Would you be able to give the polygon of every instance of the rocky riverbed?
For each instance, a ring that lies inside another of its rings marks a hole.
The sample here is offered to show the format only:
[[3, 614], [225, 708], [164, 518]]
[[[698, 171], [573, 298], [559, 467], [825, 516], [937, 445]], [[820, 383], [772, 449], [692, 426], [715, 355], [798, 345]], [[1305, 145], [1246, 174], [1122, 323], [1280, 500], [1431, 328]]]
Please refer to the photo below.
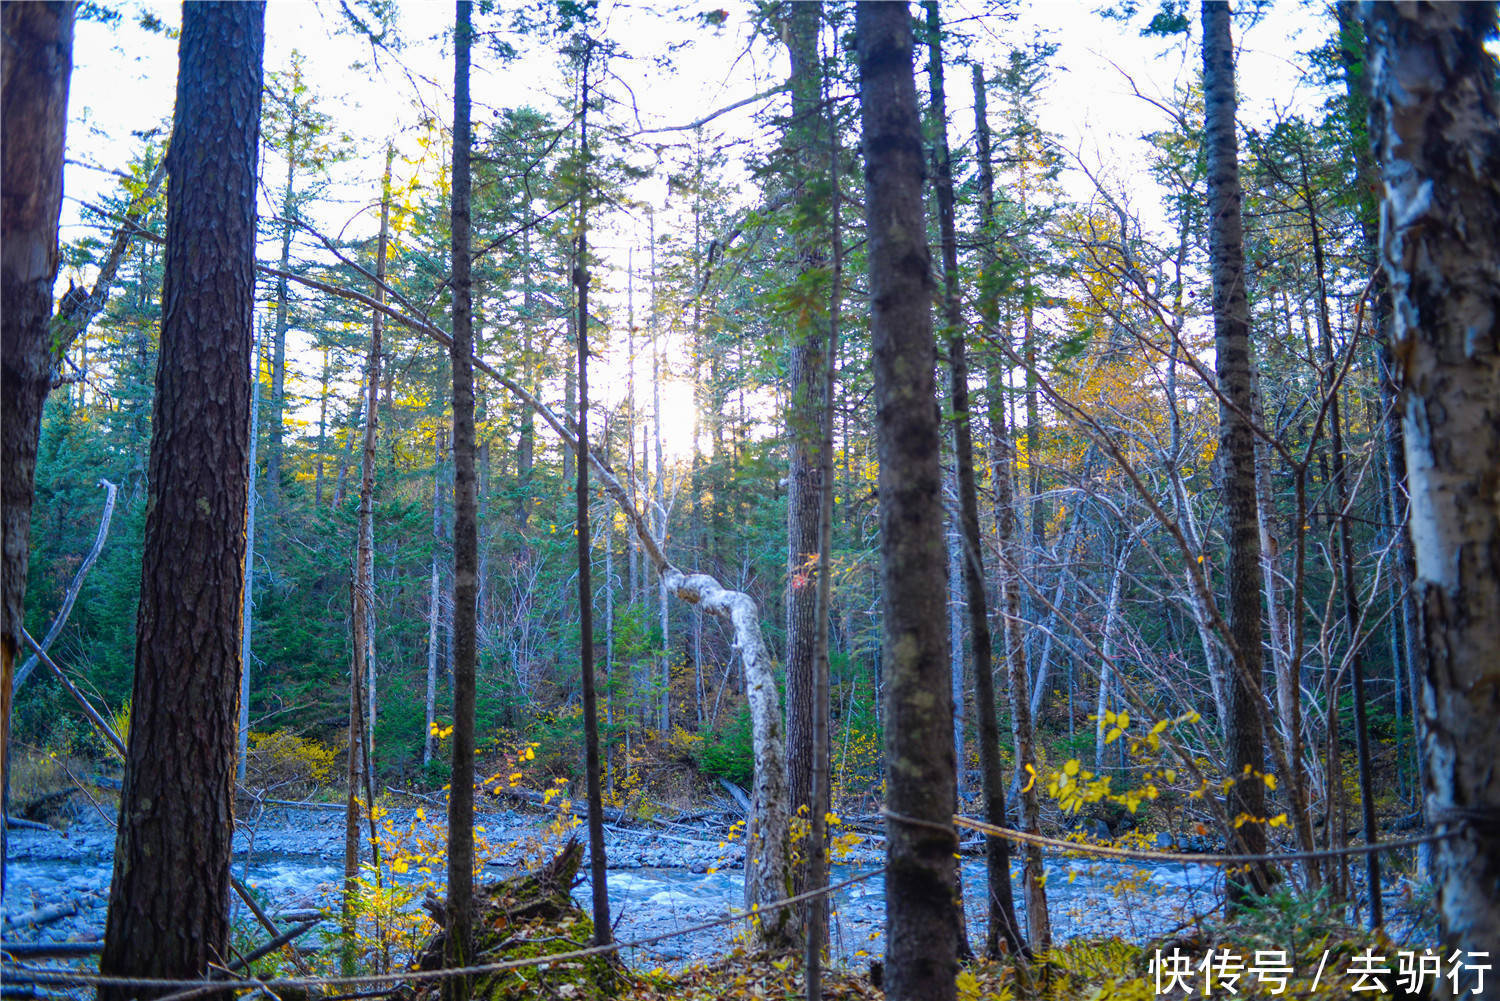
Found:
[[[617, 941], [632, 942], [721, 918], [742, 906], [741, 848], [733, 844], [722, 847], [718, 828], [655, 824], [645, 828], [608, 827], [609, 887]], [[95, 941], [102, 936], [114, 838], [113, 827], [92, 810], [62, 831], [11, 830], [3, 939], [7, 942]], [[1058, 938], [1112, 934], [1142, 940], [1174, 930], [1191, 914], [1209, 912], [1215, 905], [1219, 874], [1208, 865], [1101, 863], [1080, 859], [1052, 859], [1047, 864], [1049, 905]], [[236, 834], [234, 870], [273, 915], [336, 907], [342, 876], [344, 822], [341, 810], [313, 808], [268, 809]], [[845, 960], [859, 965], [883, 952], [884, 888], [878, 876], [838, 891], [831, 926], [834, 951]], [[538, 857], [548, 840], [558, 843], [545, 818], [534, 813], [499, 811], [481, 814], [476, 822], [493, 851], [483, 878], [495, 879]], [[675, 966], [725, 950], [742, 927], [732, 924], [625, 950], [626, 961], [642, 967]], [[982, 941], [985, 916], [983, 861], [965, 860], [966, 915], [975, 941]], [[878, 843], [866, 843], [834, 865], [836, 882], [879, 867], [882, 857]], [[424, 814], [415, 809], [390, 811], [379, 822], [409, 839], [430, 829]], [[75, 911], [38, 926], [20, 919], [58, 907]], [[436, 879], [413, 861], [401, 880]], [[588, 901], [587, 880], [574, 890], [579, 900]], [[236, 897], [236, 917], [252, 920]]]

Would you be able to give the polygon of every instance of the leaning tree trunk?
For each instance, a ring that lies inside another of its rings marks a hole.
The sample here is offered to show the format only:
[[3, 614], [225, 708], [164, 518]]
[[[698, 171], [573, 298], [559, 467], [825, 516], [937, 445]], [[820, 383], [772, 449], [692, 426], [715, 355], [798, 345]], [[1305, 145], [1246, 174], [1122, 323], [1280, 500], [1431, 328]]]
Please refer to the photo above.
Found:
[[[153, 425], [132, 703], [133, 719], [126, 759], [101, 973], [195, 979], [229, 955], [229, 899], [248, 467], [251, 341], [254, 294], [255, 204], [264, 12], [262, 3], [189, 4], [183, 11], [173, 141], [170, 149], [162, 320]], [[139, 997], [137, 989], [100, 987], [100, 999]]]
[[[0, 544], [3, 548], [0, 582], [0, 789], [8, 789], [8, 742], [13, 673], [24, 624], [24, 597], [28, 573], [30, 517], [41, 414], [59, 356], [51, 338], [52, 290], [59, 263], [58, 237], [68, 90], [71, 68], [74, 5], [70, 3], [7, 3], [3, 8], [3, 145], [0, 154], [0, 318], [0, 461]], [[0, 895], [5, 887], [5, 832], [0, 822]]]
[[[454, 483], [454, 626], [453, 648], [454, 704], [453, 744], [449, 802], [445, 966], [465, 966], [473, 960], [474, 767], [475, 683], [477, 631], [477, 497], [475, 475], [475, 399], [472, 358], [474, 349], [471, 275], [471, 183], [470, 160], [471, 132], [469, 80], [472, 6], [470, 0], [456, 0], [454, 132], [451, 205], [453, 334], [451, 340]], [[468, 1001], [472, 984], [466, 976], [443, 981], [443, 1001]]]
[[1495, 29], [1495, 5], [1379, 5], [1363, 8], [1373, 73], [1370, 131], [1383, 178], [1382, 258], [1393, 300], [1393, 346], [1401, 377], [1421, 634], [1427, 657], [1424, 691], [1428, 818], [1446, 838], [1434, 850], [1441, 928], [1448, 947], [1476, 952], [1500, 953], [1500, 747], [1500, 684], [1495, 659], [1500, 647], [1500, 314], [1500, 282], [1493, 267], [1500, 247], [1500, 119], [1495, 65], [1483, 42]]
[[883, 606], [883, 673], [886, 686], [885, 748], [887, 783], [887, 998], [941, 1001], [954, 998], [957, 969], [957, 928], [953, 917], [956, 837], [951, 823], [955, 792], [950, 682], [944, 608], [946, 568], [942, 529], [939, 410], [935, 397], [935, 346], [931, 319], [932, 286], [922, 198], [923, 150], [912, 64], [912, 22], [907, 3], [860, 2], [855, 9], [865, 181], [877, 443]]
[[[1227, 837], [1235, 852], [1259, 854], [1266, 850], [1265, 818], [1264, 748], [1260, 709], [1262, 664], [1261, 574], [1255, 476], [1254, 436], [1250, 421], [1252, 398], [1250, 323], [1246, 296], [1236, 126], [1236, 95], [1229, 7], [1223, 0], [1204, 0], [1202, 6], [1210, 260], [1212, 276], [1217, 378], [1220, 397], [1220, 454], [1223, 470], [1226, 531], [1229, 543], [1227, 581], [1230, 649], [1225, 729], [1228, 747]], [[1231, 907], [1266, 887], [1269, 872], [1263, 865], [1228, 880]]]

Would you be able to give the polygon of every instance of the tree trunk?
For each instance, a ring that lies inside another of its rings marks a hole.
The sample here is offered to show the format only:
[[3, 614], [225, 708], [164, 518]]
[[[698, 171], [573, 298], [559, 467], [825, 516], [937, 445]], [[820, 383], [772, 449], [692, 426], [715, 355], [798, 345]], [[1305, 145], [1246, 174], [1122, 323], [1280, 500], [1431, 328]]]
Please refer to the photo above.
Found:
[[[829, 174], [832, 188], [830, 229], [832, 256], [827, 335], [824, 344], [820, 455], [819, 540], [816, 619], [818, 626], [814, 653], [813, 740], [808, 884], [818, 890], [828, 885], [827, 850], [827, 818], [832, 808], [830, 728], [830, 668], [833, 516], [834, 504], [833, 458], [833, 420], [837, 358], [843, 290], [843, 245], [840, 180], [840, 134], [829, 116], [825, 118]], [[822, 955], [828, 940], [828, 900], [822, 895], [811, 900], [805, 922], [804, 946], [805, 990], [806, 1001], [822, 1001]], [[820, 85], [820, 98], [826, 97], [826, 89]]]
[[[58, 231], [73, 34], [74, 3], [9, 3], [3, 7], [3, 148], [0, 172], [0, 327], [0, 402], [0, 467], [5, 471], [0, 480], [0, 636], [0, 790], [9, 791], [8, 740], [15, 662], [21, 648], [30, 545], [29, 532], [41, 414], [59, 358], [52, 341], [53, 286], [59, 264]], [[0, 822], [0, 896], [5, 884], [5, 833]]]
[[[360, 867], [359, 791], [372, 751], [370, 736], [375, 721], [366, 697], [368, 680], [373, 670], [374, 620], [373, 525], [373, 500], [382, 359], [382, 339], [385, 317], [379, 309], [374, 309], [366, 367], [365, 404], [360, 491], [356, 535], [356, 553], [351, 594], [352, 647], [348, 734], [344, 875], [341, 917], [344, 940], [341, 970], [346, 977], [354, 974], [357, 952], [355, 908]], [[375, 300], [384, 303], [384, 278], [388, 243], [390, 178], [393, 148], [388, 145], [386, 167], [382, 186], [381, 219], [377, 245]]]
[[[1330, 436], [1331, 461], [1338, 530], [1338, 571], [1345, 623], [1348, 638], [1363, 832], [1367, 845], [1377, 840], [1374, 811], [1375, 791], [1372, 780], [1364, 685], [1363, 642], [1358, 632], [1361, 621], [1353, 551], [1340, 401], [1341, 383], [1337, 373], [1328, 305], [1320, 219], [1308, 175], [1305, 151], [1298, 151], [1301, 159], [1301, 191], [1308, 216], [1309, 232], [1313, 251], [1323, 375], [1322, 386], [1327, 402]], [[1379, 854], [1371, 851], [1365, 855], [1370, 927], [1376, 929], [1383, 923]], [[1337, 748], [1337, 732], [1333, 733], [1335, 752]]]
[[[272, 342], [271, 391], [266, 482], [273, 512], [280, 507], [285, 400], [286, 341], [289, 324], [289, 289], [285, 275], [277, 277], [276, 292], [276, 317]], [[290, 268], [290, 255], [295, 207], [294, 192], [296, 156], [296, 135], [299, 123], [300, 106], [296, 100], [301, 78], [301, 63], [294, 59], [290, 99], [287, 106], [289, 115], [285, 137], [287, 164], [281, 211], [280, 271], [287, 274]]]
[[923, 151], [914, 78], [911, 14], [906, 3], [865, 2], [856, 5], [857, 56], [866, 183], [866, 208], [879, 479], [884, 679], [886, 686], [885, 751], [887, 777], [887, 961], [885, 987], [887, 998], [952, 1001], [957, 973], [957, 929], [953, 914], [956, 840], [951, 819], [955, 795], [947, 638], [944, 627], [945, 570], [942, 525], [939, 413], [934, 375], [936, 357], [931, 315], [932, 287], [922, 199]]
[[[818, 182], [827, 169], [826, 159], [819, 147], [822, 69], [818, 56], [818, 35], [822, 13], [820, 1], [786, 3], [784, 32], [790, 57], [792, 113], [782, 142], [794, 165], [792, 183], [797, 186], [792, 229], [798, 275], [793, 281], [801, 291], [790, 318], [786, 418], [788, 455], [787, 494], [786, 695], [790, 806], [794, 812], [810, 805], [814, 718], [814, 659], [817, 632], [827, 626], [816, 619], [816, 570], [819, 538], [822, 402], [827, 316], [819, 293], [825, 264], [827, 192]], [[806, 886], [799, 873], [795, 887], [799, 892]]]
[[[1354, 155], [1360, 178], [1359, 223], [1372, 279], [1368, 324], [1374, 335], [1382, 420], [1380, 424], [1386, 474], [1386, 506], [1397, 541], [1398, 558], [1392, 578], [1399, 613], [1392, 617], [1401, 637], [1398, 657], [1394, 657], [1398, 692], [1403, 674], [1411, 698], [1417, 789], [1425, 788], [1424, 723], [1418, 694], [1426, 656], [1419, 637], [1415, 556], [1408, 523], [1407, 478], [1403, 435], [1392, 349], [1392, 313], [1386, 275], [1379, 260], [1378, 178], [1366, 127], [1370, 105], [1370, 77], [1363, 32], [1353, 3], [1343, 0], [1336, 4], [1350, 126], [1354, 134]], [[1419, 872], [1426, 872], [1422, 861], [1430, 856], [1430, 845], [1419, 848]]]
[[[1448, 838], [1437, 843], [1434, 858], [1441, 926], [1446, 946], [1471, 952], [1500, 952], [1500, 778], [1494, 766], [1500, 755], [1500, 687], [1495, 682], [1495, 656], [1500, 647], [1500, 440], [1500, 340], [1495, 317], [1500, 291], [1493, 271], [1500, 220], [1500, 146], [1494, 63], [1483, 44], [1496, 28], [1494, 4], [1465, 5], [1371, 5], [1363, 9], [1373, 71], [1370, 131], [1384, 180], [1382, 258], [1393, 300], [1394, 352], [1401, 374], [1422, 642], [1427, 658], [1424, 688], [1428, 818]], [[1463, 988], [1477, 993], [1471, 969]]]
[[436, 434], [434, 443], [432, 545], [430, 584], [428, 611], [428, 638], [423, 747], [423, 769], [428, 770], [437, 751], [437, 741], [435, 733], [438, 670], [439, 624], [441, 619], [440, 556], [442, 537], [441, 509], [443, 500], [442, 481], [442, 460], [444, 445], [444, 433], [440, 429]]
[[252, 391], [248, 452], [249, 475], [247, 482], [246, 549], [243, 576], [243, 595], [241, 653], [242, 662], [236, 764], [236, 780], [241, 784], [245, 783], [248, 751], [250, 684], [252, 663], [253, 580], [257, 499], [256, 481], [256, 456], [258, 441], [260, 398], [260, 331], [257, 329], [252, 349], [251, 369]]
[[[1254, 436], [1250, 423], [1252, 399], [1250, 320], [1246, 296], [1236, 126], [1236, 93], [1229, 7], [1221, 0], [1204, 0], [1202, 7], [1210, 258], [1212, 276], [1217, 378], [1220, 397], [1220, 443], [1228, 552], [1227, 577], [1231, 672], [1226, 685], [1227, 706], [1228, 780], [1234, 782], [1226, 794], [1227, 836], [1232, 851], [1258, 855], [1266, 850], [1265, 818], [1264, 749], [1260, 710], [1262, 662], [1261, 570], [1255, 476]], [[1260, 864], [1245, 874], [1228, 878], [1230, 905], [1235, 908], [1249, 893], [1265, 891], [1270, 871]]]
[[[183, 11], [173, 140], [170, 151], [161, 341], [157, 375], [132, 703], [133, 720], [127, 754], [101, 973], [195, 979], [229, 954], [229, 898], [248, 468], [251, 344], [254, 292], [255, 206], [264, 14], [262, 3], [188, 5]], [[141, 997], [140, 990], [100, 987], [101, 999]]]
[[[473, 961], [474, 774], [477, 614], [477, 503], [475, 473], [475, 399], [472, 360], [473, 347], [470, 228], [470, 161], [471, 139], [469, 79], [471, 32], [471, 0], [456, 0], [454, 134], [451, 213], [453, 333], [450, 348], [453, 387], [454, 529], [454, 730], [448, 813], [448, 853], [444, 964], [449, 967], [464, 966]], [[468, 1001], [471, 985], [467, 976], [443, 981], [443, 1001]]]
[[577, 300], [576, 341], [578, 401], [577, 432], [579, 455], [576, 486], [576, 514], [577, 568], [580, 626], [580, 647], [592, 909], [595, 946], [603, 946], [612, 942], [606, 873], [597, 705], [594, 668], [593, 607], [589, 508], [588, 415], [589, 395], [587, 361], [589, 355], [588, 264], [589, 141], [587, 128], [590, 96], [589, 72], [594, 40], [583, 37], [579, 140], [580, 151], [576, 257], [573, 278]]
[[[959, 509], [957, 526], [959, 559], [972, 644], [981, 765], [987, 812], [992, 805], [999, 811], [998, 824], [1005, 824], [993, 685], [993, 656], [973, 450], [968, 365], [959, 284], [953, 174], [948, 139], [939, 7], [935, 0], [924, 3], [929, 50], [928, 73], [936, 139], [933, 149], [934, 183], [938, 211], [944, 281], [943, 314], [949, 361], [949, 392], [953, 415], [952, 433]], [[1008, 844], [992, 838], [987, 850], [989, 894], [987, 950], [996, 955], [1002, 937], [1010, 950], [1021, 951], [1009, 880]], [[961, 878], [957, 889], [958, 955], [966, 960], [970, 955], [962, 909]], [[989, 170], [988, 187], [981, 195], [987, 223], [993, 221], [993, 167], [987, 162], [980, 169]], [[987, 147], [989, 138], [984, 118], [982, 78], [977, 87], [977, 114]], [[955, 685], [955, 734], [962, 733], [961, 688]], [[960, 752], [955, 766], [959, 775], [965, 767], [965, 759]], [[994, 316], [993, 298], [985, 308], [991, 320]], [[953, 656], [961, 679], [962, 659]], [[955, 740], [955, 752], [961, 751], [962, 742]], [[986, 755], [995, 755], [995, 761], [986, 763]], [[987, 736], [995, 739], [986, 747]]]

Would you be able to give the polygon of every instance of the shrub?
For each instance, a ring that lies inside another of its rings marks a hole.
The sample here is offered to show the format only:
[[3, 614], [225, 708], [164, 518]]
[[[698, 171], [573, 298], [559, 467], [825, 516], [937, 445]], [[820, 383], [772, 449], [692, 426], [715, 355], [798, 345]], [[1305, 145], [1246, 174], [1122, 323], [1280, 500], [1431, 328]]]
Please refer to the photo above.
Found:
[[250, 733], [248, 740], [247, 765], [247, 779], [253, 784], [268, 788], [289, 785], [312, 786], [326, 781], [331, 777], [337, 752], [331, 747], [316, 740], [305, 738], [288, 730], [283, 729], [268, 733]]

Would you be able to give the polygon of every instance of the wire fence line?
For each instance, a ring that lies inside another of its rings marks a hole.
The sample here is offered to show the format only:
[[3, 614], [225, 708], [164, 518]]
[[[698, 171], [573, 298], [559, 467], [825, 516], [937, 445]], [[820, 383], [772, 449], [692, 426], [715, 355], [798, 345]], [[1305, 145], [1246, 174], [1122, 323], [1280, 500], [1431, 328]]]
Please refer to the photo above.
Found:
[[[157, 1001], [187, 1001], [208, 994], [248, 990], [271, 994], [280, 989], [324, 987], [365, 987], [440, 980], [548, 966], [615, 954], [734, 923], [756, 920], [760, 914], [814, 900], [886, 873], [885, 865], [829, 885], [795, 895], [746, 911], [645, 937], [549, 955], [459, 967], [350, 976], [220, 979], [173, 979], [118, 976], [51, 966], [41, 966], [13, 960], [0, 946], [0, 954], [8, 957], [3, 969], [5, 979], [40, 986], [90, 987], [109, 986], [155, 991], [174, 990]], [[1228, 866], [1350, 856], [1415, 847], [1452, 837], [1457, 831], [1436, 832], [1416, 837], [1322, 850], [1256, 854], [1169, 852], [1117, 847], [1061, 839], [1002, 827], [960, 815], [952, 815], [952, 826], [881, 809], [881, 816], [898, 823], [942, 831], [956, 838], [960, 827], [993, 837], [1070, 853], [1134, 861]]]
[[3, 968], [6, 980], [13, 978], [40, 986], [109, 986], [157, 991], [176, 989], [176, 993], [160, 996], [157, 1001], [187, 1001], [206, 994], [245, 990], [268, 991], [326, 986], [355, 987], [442, 980], [565, 963], [612, 954], [735, 923], [754, 920], [761, 914], [792, 906], [833, 893], [883, 874], [887, 867], [881, 866], [825, 887], [817, 888], [745, 911], [674, 930], [632, 940], [541, 956], [461, 967], [350, 976], [275, 978], [249, 978], [230, 980], [144, 978], [103, 974], [10, 961]]

